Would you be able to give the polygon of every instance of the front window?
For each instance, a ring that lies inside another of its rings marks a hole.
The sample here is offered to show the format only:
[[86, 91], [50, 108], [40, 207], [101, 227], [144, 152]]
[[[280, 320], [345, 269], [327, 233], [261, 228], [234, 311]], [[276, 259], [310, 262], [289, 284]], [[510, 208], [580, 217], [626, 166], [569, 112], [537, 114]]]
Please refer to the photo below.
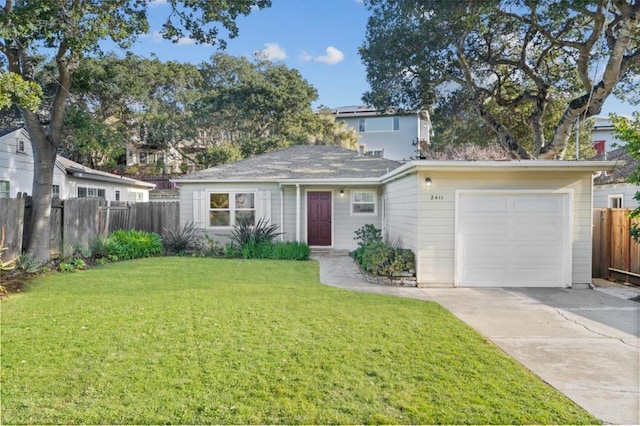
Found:
[[55, 198], [60, 198], [60, 185], [55, 184], [53, 185], [52, 186], [52, 197]]
[[249, 192], [226, 192], [222, 193], [209, 193], [209, 227], [228, 227], [234, 225], [238, 225], [243, 222], [247, 222], [251, 224], [255, 224], [255, 193]]
[[372, 215], [376, 214], [376, 193], [373, 191], [354, 191], [352, 194], [352, 203], [351, 214], [365, 214]]
[[10, 182], [8, 181], [0, 181], [0, 198], [9, 198], [10, 196]]

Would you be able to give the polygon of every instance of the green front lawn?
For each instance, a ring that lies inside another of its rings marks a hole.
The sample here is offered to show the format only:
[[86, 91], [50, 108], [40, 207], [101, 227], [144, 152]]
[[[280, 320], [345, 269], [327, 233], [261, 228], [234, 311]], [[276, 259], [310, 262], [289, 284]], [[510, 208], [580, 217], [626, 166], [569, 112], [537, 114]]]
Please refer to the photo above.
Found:
[[555, 391], [437, 304], [407, 299], [346, 291], [319, 285], [317, 263], [308, 262], [175, 258], [156, 258], [112, 264], [92, 270], [41, 277], [24, 293], [1, 301], [1, 403], [3, 424], [97, 423], [169, 423], [192, 424], [217, 423], [359, 423], [503, 423], [597, 423], [596, 419]]

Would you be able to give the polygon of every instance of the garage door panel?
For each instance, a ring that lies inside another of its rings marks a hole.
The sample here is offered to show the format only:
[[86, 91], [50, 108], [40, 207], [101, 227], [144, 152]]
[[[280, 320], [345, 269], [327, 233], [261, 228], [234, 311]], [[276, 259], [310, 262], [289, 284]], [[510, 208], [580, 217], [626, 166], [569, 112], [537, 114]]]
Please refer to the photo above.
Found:
[[531, 286], [564, 287], [566, 278], [570, 275], [569, 265], [570, 247], [568, 236], [569, 228], [569, 209], [568, 194], [554, 193], [519, 194], [515, 193], [481, 193], [467, 194], [461, 193], [458, 198], [458, 207], [456, 246], [456, 283], [460, 286]]
[[483, 212], [493, 212], [500, 213], [498, 212], [506, 213], [508, 210], [507, 200], [505, 200], [499, 197], [484, 197], [482, 203], [477, 203], [476, 200], [471, 197], [460, 201], [460, 212], [474, 212], [478, 213]]

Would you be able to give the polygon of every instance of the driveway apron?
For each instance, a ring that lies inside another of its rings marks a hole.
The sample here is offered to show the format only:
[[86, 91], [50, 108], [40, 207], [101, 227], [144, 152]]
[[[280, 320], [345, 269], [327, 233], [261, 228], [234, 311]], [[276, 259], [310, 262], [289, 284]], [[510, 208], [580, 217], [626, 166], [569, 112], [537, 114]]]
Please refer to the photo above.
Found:
[[[605, 423], [614, 424], [640, 424], [640, 343], [637, 327], [640, 316], [640, 304], [620, 299], [589, 289], [564, 289], [442, 288], [413, 288], [391, 287], [367, 283], [362, 277], [352, 259], [347, 256], [313, 255], [320, 266], [320, 281], [326, 285], [359, 291], [413, 298], [437, 302], [482, 334], [545, 381]], [[609, 320], [607, 316], [615, 316], [615, 320]]]

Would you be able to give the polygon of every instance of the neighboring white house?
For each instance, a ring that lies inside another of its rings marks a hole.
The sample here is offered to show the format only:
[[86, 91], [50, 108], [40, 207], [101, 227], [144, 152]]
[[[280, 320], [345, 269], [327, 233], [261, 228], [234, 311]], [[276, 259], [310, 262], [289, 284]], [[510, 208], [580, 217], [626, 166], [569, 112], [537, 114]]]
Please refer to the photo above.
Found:
[[417, 160], [403, 164], [385, 159], [361, 155], [357, 152], [333, 146], [304, 145], [293, 147], [193, 173], [174, 180], [180, 184], [180, 223], [194, 222], [214, 238], [225, 237], [241, 219], [255, 222], [262, 219], [278, 226], [282, 239], [306, 242], [312, 247], [340, 250], [355, 249], [354, 232], [365, 224], [372, 224], [381, 229], [388, 240], [401, 244], [415, 253], [417, 283], [422, 286], [563, 287], [591, 283], [592, 241], [592, 185], [594, 171], [611, 169], [616, 163], [600, 161], [445, 161]]
[[365, 154], [397, 161], [407, 161], [420, 158], [420, 147], [425, 148], [430, 142], [432, 127], [428, 111], [424, 111], [395, 113], [390, 111], [383, 111], [366, 106], [346, 106], [331, 110], [338, 121], [346, 122], [347, 127], [352, 128], [359, 132], [360, 137], [358, 143], [365, 146]]
[[[612, 170], [603, 172], [594, 179], [593, 208], [615, 208], [636, 209], [640, 204], [635, 198], [636, 193], [640, 192], [640, 187], [627, 181], [633, 172], [640, 168], [640, 164], [629, 156], [626, 151], [626, 147], [611, 150], [606, 155], [606, 159], [616, 161], [616, 167]], [[601, 159], [605, 159], [604, 154], [597, 157]]]
[[[594, 126], [592, 130], [592, 144], [598, 156], [608, 153], [627, 144], [625, 142], [618, 139], [614, 136], [614, 128], [609, 118], [603, 117], [594, 117]], [[603, 159], [608, 159], [606, 155]]]
[[[149, 191], [156, 186], [153, 184], [89, 168], [57, 155], [52, 188], [52, 195], [61, 199], [91, 197], [100, 197], [110, 201], [122, 201], [143, 202], [149, 200]], [[0, 129], [0, 198], [15, 198], [19, 192], [30, 194], [32, 190], [34, 167], [32, 148], [28, 133], [24, 128]]]

